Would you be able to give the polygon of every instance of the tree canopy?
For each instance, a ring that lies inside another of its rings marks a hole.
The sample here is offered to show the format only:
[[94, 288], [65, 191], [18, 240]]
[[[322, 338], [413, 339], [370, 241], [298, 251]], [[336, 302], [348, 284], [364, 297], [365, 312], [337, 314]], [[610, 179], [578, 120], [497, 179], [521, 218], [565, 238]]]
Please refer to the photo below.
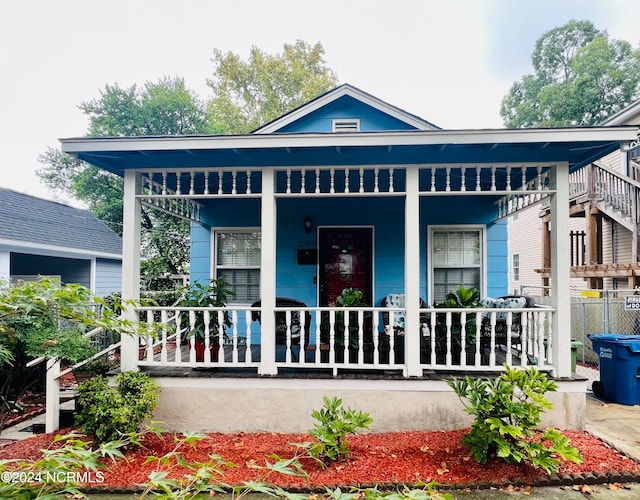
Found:
[[338, 77], [327, 65], [323, 58], [325, 48], [319, 43], [312, 45], [299, 40], [294, 44], [284, 44], [283, 53], [272, 55], [268, 54], [253, 45], [249, 58], [246, 62], [233, 52], [224, 53], [216, 48], [212, 61], [215, 66], [213, 77], [207, 81], [213, 92], [213, 97], [209, 103], [209, 110], [216, 120], [224, 124], [227, 133], [247, 133], [275, 119], [336, 86]]
[[[156, 81], [124, 88], [116, 84], [107, 84], [96, 99], [78, 105], [89, 118], [88, 137], [170, 135], [247, 132], [274, 119], [335, 86], [338, 79], [323, 60], [324, 50], [320, 42], [312, 46], [301, 40], [292, 45], [285, 44], [283, 54], [269, 55], [253, 46], [248, 62], [243, 62], [238, 55], [214, 50], [214, 72], [208, 83], [215, 94], [209, 102], [202, 101], [179, 77], [165, 77]], [[37, 172], [43, 182], [51, 188], [65, 192], [88, 205], [90, 211], [122, 235], [122, 213], [123, 183], [121, 178], [77, 160], [55, 148], [49, 148], [38, 159], [44, 166]], [[165, 272], [182, 273], [189, 258], [189, 223], [144, 207], [142, 217], [145, 259], [143, 271], [155, 275]]]
[[546, 32], [537, 41], [531, 57], [535, 74], [524, 75], [520, 81], [514, 83], [502, 102], [500, 112], [505, 126], [512, 128], [534, 127], [581, 126], [597, 125], [640, 97], [640, 49], [635, 49], [626, 41], [609, 39], [607, 32], [599, 30], [589, 21], [572, 20], [566, 24]]

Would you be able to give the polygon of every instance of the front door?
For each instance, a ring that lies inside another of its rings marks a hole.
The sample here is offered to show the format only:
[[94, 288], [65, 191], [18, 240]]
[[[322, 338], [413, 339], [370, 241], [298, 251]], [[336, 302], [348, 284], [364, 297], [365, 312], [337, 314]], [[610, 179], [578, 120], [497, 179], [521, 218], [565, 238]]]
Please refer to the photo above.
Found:
[[319, 256], [319, 306], [333, 306], [337, 304], [336, 299], [345, 288], [360, 288], [364, 293], [364, 300], [366, 304], [372, 305], [372, 247], [373, 229], [360, 227], [343, 227], [339, 228], [319, 228], [318, 240]]

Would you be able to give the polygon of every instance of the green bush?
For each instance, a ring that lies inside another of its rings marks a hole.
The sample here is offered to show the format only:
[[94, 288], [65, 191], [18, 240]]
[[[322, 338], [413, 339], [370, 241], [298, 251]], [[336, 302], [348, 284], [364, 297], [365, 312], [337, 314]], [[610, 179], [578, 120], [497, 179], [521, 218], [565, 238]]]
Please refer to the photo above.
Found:
[[310, 416], [319, 421], [309, 432], [317, 441], [303, 444], [311, 456], [321, 461], [325, 459], [333, 461], [346, 457], [351, 453], [345, 438], [349, 434], [355, 434], [361, 429], [368, 429], [374, 419], [367, 413], [349, 408], [342, 408], [342, 399], [323, 396], [324, 407], [320, 410], [314, 410]]
[[471, 429], [463, 438], [463, 445], [470, 447], [470, 454], [479, 463], [485, 464], [489, 458], [495, 456], [511, 463], [530, 462], [533, 466], [542, 468], [548, 473], [558, 472], [559, 464], [557, 457], [579, 463], [583, 462], [579, 452], [558, 429], [537, 430], [541, 420], [542, 412], [553, 407], [545, 396], [546, 393], [557, 389], [557, 384], [533, 367], [526, 370], [511, 368], [505, 364], [506, 372], [491, 381], [467, 376], [463, 379], [452, 379], [448, 383], [465, 405], [465, 412], [476, 416]]
[[93, 377], [80, 385], [79, 390], [78, 403], [80, 410], [76, 418], [76, 423], [81, 426], [82, 432], [92, 435], [97, 443], [101, 443], [120, 439], [122, 435], [138, 431], [140, 425], [146, 418], [150, 418], [153, 410], [157, 407], [159, 392], [157, 383], [148, 375], [140, 372], [128, 371], [115, 376], [116, 386], [110, 386], [107, 379], [102, 376]]

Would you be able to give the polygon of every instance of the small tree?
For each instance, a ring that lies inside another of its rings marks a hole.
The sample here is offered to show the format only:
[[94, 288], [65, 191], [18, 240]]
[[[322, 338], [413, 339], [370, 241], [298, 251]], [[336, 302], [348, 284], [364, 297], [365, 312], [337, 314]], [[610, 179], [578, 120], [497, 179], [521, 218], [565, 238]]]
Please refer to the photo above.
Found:
[[85, 359], [95, 352], [90, 339], [85, 334], [90, 328], [101, 327], [115, 334], [154, 333], [146, 323], [131, 322], [120, 317], [123, 307], [122, 302], [114, 301], [108, 304], [85, 287], [77, 284], [62, 284], [56, 279], [42, 277], [38, 281], [24, 282], [0, 290], [0, 430], [10, 411], [15, 408], [15, 402], [24, 392], [38, 383], [42, 377], [42, 371], [27, 370], [26, 364], [29, 359], [41, 356], [63, 360], [72, 363]]
[[548, 429], [538, 432], [542, 412], [553, 407], [545, 396], [547, 392], [557, 390], [557, 384], [533, 367], [526, 370], [511, 368], [505, 364], [506, 372], [491, 381], [467, 376], [463, 379], [454, 379], [447, 382], [464, 403], [466, 412], [476, 417], [471, 429], [463, 438], [463, 444], [470, 447], [470, 454], [479, 463], [485, 464], [490, 457], [495, 456], [511, 463], [530, 462], [533, 466], [542, 468], [548, 473], [558, 472], [559, 464], [557, 457], [579, 463], [583, 461], [578, 451], [558, 429]]

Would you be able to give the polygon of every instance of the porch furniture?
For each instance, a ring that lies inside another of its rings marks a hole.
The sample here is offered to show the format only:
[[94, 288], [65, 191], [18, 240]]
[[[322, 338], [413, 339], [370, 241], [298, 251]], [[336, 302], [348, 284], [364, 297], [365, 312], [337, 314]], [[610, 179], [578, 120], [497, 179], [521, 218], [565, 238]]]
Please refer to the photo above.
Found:
[[[388, 360], [388, 353], [390, 349], [390, 339], [393, 334], [394, 339], [395, 363], [404, 363], [404, 357], [405, 311], [391, 311], [382, 313], [382, 325], [384, 330], [381, 334], [380, 340], [381, 350], [381, 359]], [[424, 361], [424, 355], [428, 354], [430, 343], [430, 337], [424, 333], [429, 331], [428, 326], [428, 313], [420, 313], [421, 335], [421, 340], [420, 344], [421, 354], [421, 360]], [[398, 308], [406, 308], [405, 294], [401, 293], [393, 293], [387, 295], [381, 302], [381, 307]], [[420, 309], [428, 307], [424, 300], [420, 297]]]
[[[382, 313], [383, 326], [385, 330], [385, 333], [390, 334], [386, 327], [391, 327], [396, 335], [404, 335], [405, 323], [405, 313], [402, 311], [393, 311], [388, 313]], [[381, 302], [382, 307], [397, 308], [405, 308], [405, 294], [401, 293], [393, 293], [387, 295]], [[428, 323], [428, 315], [420, 313], [420, 322], [422, 326]], [[423, 309], [428, 307], [425, 301], [420, 297], [420, 308]]]
[[[286, 312], [282, 311], [275, 312], [276, 332], [276, 345], [286, 345], [287, 325], [286, 316]], [[300, 311], [292, 311], [290, 321], [291, 341], [291, 345], [300, 345], [301, 331]], [[276, 307], [283, 307], [290, 308], [294, 307], [302, 309], [308, 306], [300, 300], [282, 297], [276, 297]], [[309, 343], [309, 336], [311, 320], [311, 315], [309, 311], [305, 311], [305, 320], [304, 324], [305, 340], [305, 348]], [[260, 323], [261, 319], [261, 311], [251, 311], [251, 319]], [[250, 305], [253, 307], [261, 307], [261, 301], [259, 300]]]
[[[512, 312], [511, 325], [509, 329], [507, 325], [507, 311], [496, 313], [495, 324], [495, 345], [503, 346], [506, 350], [507, 342], [507, 337], [511, 336], [511, 346], [522, 349], [522, 312]], [[514, 309], [531, 308], [535, 307], [535, 302], [531, 297], [525, 296], [509, 295], [496, 298], [485, 298], [480, 301], [483, 307], [489, 309]], [[487, 312], [482, 314], [480, 333], [481, 331], [481, 348], [483, 353], [490, 349], [491, 341], [491, 313]]]

